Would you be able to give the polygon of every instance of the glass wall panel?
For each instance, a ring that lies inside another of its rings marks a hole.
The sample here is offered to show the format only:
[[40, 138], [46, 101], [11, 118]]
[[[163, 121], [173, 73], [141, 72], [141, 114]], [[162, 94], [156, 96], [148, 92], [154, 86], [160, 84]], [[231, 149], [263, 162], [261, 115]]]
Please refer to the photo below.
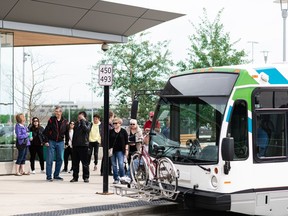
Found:
[[14, 85], [13, 70], [13, 33], [0, 32], [1, 39], [0, 48], [0, 162], [7, 161], [13, 161], [13, 147], [15, 143], [14, 129], [13, 106]]

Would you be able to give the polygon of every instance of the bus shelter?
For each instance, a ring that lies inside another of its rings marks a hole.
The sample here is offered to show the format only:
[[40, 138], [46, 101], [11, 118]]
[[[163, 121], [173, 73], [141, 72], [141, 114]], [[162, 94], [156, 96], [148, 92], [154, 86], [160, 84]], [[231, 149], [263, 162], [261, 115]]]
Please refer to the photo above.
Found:
[[129, 5], [121, 4], [110, 1], [96, 0], [0, 0], [0, 33], [1, 37], [0, 46], [0, 115], [9, 115], [9, 124], [0, 122], [0, 174], [9, 174], [13, 173], [14, 161], [13, 163], [14, 147], [13, 136], [14, 118], [14, 47], [39, 46], [66, 45], [86, 44], [125, 43], [128, 37], [149, 28], [182, 16], [184, 14], [174, 13]]

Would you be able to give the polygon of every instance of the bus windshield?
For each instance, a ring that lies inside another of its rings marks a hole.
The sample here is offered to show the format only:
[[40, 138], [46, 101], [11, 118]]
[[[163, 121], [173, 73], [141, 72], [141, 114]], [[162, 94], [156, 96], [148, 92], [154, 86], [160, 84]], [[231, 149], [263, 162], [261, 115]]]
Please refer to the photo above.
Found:
[[221, 124], [223, 119], [223, 113], [227, 102], [227, 98], [221, 97], [198, 97], [194, 98], [188, 97], [190, 98], [164, 98], [160, 100], [157, 118], [161, 125], [161, 129], [155, 128], [151, 135], [151, 142], [150, 148], [152, 156], [155, 145], [160, 146], [165, 146], [164, 154], [170, 158], [174, 162], [184, 163], [207, 162], [218, 162], [218, 140], [220, 133]]
[[[210, 83], [206, 83], [205, 88], [206, 90], [199, 94], [199, 89], [197, 88], [197, 93], [193, 92], [193, 88], [189, 87], [186, 87], [190, 89], [186, 94], [182, 84], [180, 92], [175, 82], [169, 82], [164, 90], [165, 93], [160, 97], [154, 118], [156, 118], [160, 123], [161, 127], [152, 129], [150, 133], [150, 139], [149, 152], [152, 156], [156, 156], [155, 146], [164, 146], [165, 150], [162, 152], [163, 156], [167, 156], [175, 163], [186, 163], [190, 164], [201, 163], [216, 163], [218, 160], [218, 151], [220, 132], [222, 122], [225, 109], [228, 101], [229, 95], [232, 90], [235, 81], [237, 77], [231, 74], [221, 74], [221, 76], [227, 77], [230, 79], [229, 86], [226, 81], [226, 89], [221, 89], [221, 93], [217, 96], [214, 91], [209, 92], [207, 87]], [[211, 86], [213, 90], [213, 79], [205, 79], [207, 80], [211, 80]], [[174, 91], [170, 91], [173, 83]], [[206, 73], [202, 78], [208, 77]], [[213, 74], [216, 79], [218, 74]], [[197, 74], [197, 78], [201, 77], [201, 75]], [[168, 91], [173, 92], [169, 96]]]

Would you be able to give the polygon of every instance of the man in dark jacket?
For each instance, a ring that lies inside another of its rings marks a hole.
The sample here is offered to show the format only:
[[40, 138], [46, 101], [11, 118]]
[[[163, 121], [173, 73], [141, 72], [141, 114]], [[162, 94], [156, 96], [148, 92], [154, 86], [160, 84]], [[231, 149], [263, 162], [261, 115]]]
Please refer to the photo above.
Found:
[[64, 142], [64, 138], [67, 127], [68, 121], [62, 117], [62, 109], [60, 106], [56, 106], [54, 110], [54, 112], [55, 116], [50, 117], [43, 133], [45, 137], [45, 146], [47, 147], [46, 162], [46, 177], [47, 181], [53, 181], [52, 176], [52, 168], [54, 156], [54, 152], [56, 152], [56, 163], [55, 170], [53, 174], [53, 175], [54, 180], [63, 180], [63, 178], [59, 176], [60, 170], [63, 162]]
[[72, 153], [73, 175], [73, 179], [69, 182], [77, 182], [79, 177], [79, 166], [80, 160], [82, 164], [83, 176], [83, 178], [84, 182], [88, 183], [89, 181], [89, 165], [88, 156], [89, 140], [90, 122], [86, 120], [87, 115], [86, 112], [82, 111], [78, 113], [78, 120], [75, 124], [74, 128], [74, 132], [72, 142], [73, 151]]

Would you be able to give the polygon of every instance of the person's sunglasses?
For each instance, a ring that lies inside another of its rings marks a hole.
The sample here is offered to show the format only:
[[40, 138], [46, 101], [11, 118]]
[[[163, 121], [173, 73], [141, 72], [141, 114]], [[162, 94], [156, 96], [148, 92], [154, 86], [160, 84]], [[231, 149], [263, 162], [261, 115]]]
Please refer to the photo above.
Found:
[[113, 126], [114, 125], [118, 124], [118, 122], [113, 122]]
[[130, 125], [136, 125], [132, 123], [131, 123]]

